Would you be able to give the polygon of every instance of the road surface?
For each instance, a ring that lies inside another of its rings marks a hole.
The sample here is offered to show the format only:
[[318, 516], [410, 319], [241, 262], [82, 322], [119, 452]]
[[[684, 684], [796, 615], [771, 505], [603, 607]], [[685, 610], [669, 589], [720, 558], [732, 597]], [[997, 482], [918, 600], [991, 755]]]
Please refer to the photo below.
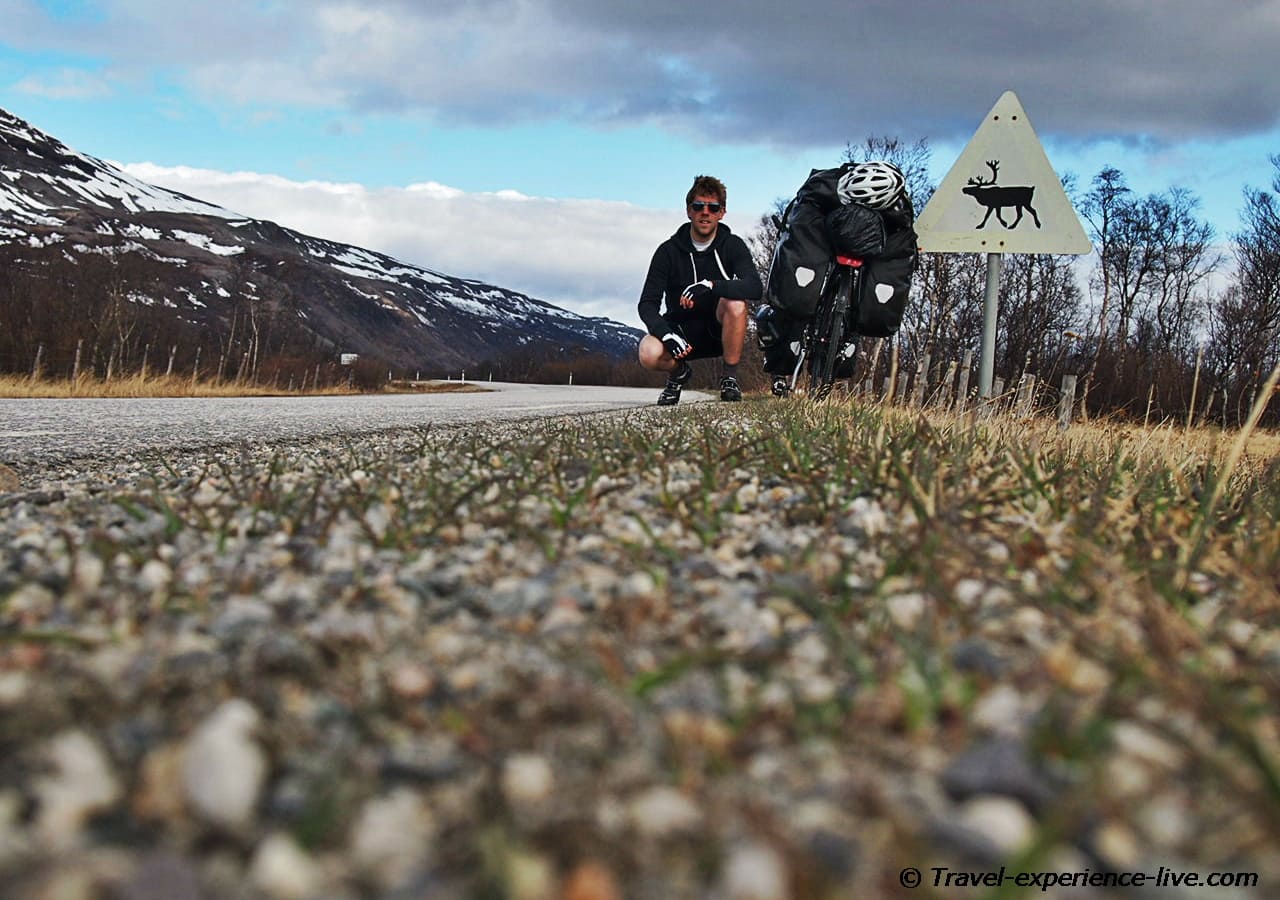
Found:
[[[296, 397], [103, 399], [0, 399], [0, 463], [28, 469], [34, 464], [128, 455], [142, 451], [208, 446], [246, 441], [269, 442], [433, 424], [457, 424], [604, 411], [654, 405], [658, 391], [654, 388], [537, 385], [484, 382], [482, 392]], [[686, 391], [684, 403], [709, 399], [709, 395]]]

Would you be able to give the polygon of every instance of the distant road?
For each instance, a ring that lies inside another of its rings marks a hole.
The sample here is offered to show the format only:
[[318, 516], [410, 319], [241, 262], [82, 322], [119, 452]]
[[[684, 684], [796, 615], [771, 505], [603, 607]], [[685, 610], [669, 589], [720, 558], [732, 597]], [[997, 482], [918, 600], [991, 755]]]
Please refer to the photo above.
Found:
[[[23, 469], [44, 463], [120, 456], [147, 450], [198, 447], [246, 441], [269, 442], [433, 424], [457, 424], [615, 410], [655, 404], [659, 388], [531, 385], [483, 382], [484, 392], [303, 397], [0, 400], [0, 462]], [[709, 399], [708, 395], [688, 391], [683, 402]]]

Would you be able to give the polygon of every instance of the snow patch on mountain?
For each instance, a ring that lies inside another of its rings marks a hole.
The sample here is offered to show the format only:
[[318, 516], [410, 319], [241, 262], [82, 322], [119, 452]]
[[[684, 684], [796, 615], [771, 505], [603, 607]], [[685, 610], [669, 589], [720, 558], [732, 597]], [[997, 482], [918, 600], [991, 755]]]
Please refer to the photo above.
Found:
[[[239, 219], [244, 217], [215, 205], [135, 179], [113, 164], [77, 152], [0, 109], [0, 141], [42, 163], [57, 162], [57, 171], [19, 170], [6, 167], [0, 171], [6, 178], [0, 182], [0, 208], [20, 220], [33, 224], [53, 224], [57, 221], [41, 214], [60, 208], [41, 202], [28, 186], [32, 179], [42, 180], [58, 195], [65, 199], [62, 208], [77, 208], [87, 201], [100, 209], [119, 209], [129, 212], [166, 212]], [[48, 196], [49, 191], [41, 190], [41, 196]]]
[[229, 256], [245, 253], [245, 248], [228, 246], [217, 244], [209, 236], [182, 230], [174, 230], [173, 234], [176, 239], [192, 245], [216, 255]]

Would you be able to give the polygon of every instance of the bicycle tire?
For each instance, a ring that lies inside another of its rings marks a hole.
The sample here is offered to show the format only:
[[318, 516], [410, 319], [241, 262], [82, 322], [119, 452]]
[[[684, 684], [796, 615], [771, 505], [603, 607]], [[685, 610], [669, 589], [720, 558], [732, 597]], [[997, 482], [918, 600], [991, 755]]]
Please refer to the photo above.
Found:
[[839, 355], [844, 339], [848, 312], [859, 274], [856, 268], [842, 266], [838, 271], [831, 291], [822, 301], [812, 321], [809, 339], [808, 370], [810, 393], [818, 398], [824, 397], [828, 394], [835, 379], [835, 372], [839, 362]]

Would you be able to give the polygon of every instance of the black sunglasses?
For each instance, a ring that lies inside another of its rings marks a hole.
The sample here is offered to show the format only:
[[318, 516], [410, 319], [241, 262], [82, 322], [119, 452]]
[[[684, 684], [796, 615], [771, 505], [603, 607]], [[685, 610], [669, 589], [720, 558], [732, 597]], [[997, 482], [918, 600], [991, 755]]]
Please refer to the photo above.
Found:
[[715, 213], [721, 212], [722, 204], [715, 202], [694, 201], [689, 204], [691, 209], [695, 212], [701, 212], [705, 209], [709, 209], [710, 212]]

